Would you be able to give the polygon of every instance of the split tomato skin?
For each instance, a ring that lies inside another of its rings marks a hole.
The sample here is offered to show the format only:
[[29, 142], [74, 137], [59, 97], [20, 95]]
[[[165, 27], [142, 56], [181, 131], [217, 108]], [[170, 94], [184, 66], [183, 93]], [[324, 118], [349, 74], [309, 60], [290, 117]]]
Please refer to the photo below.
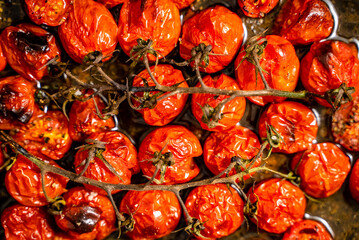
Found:
[[320, 223], [316, 221], [310, 220], [302, 220], [302, 221], [295, 223], [284, 235], [282, 239], [283, 240], [304, 240], [308, 239], [315, 240], [332, 240], [332, 238], [330, 234], [324, 226]]
[[[110, 11], [102, 4], [91, 0], [74, 0], [72, 9], [67, 19], [59, 28], [59, 35], [63, 47], [71, 58], [78, 63], [82, 63], [85, 56], [92, 52], [98, 51], [102, 53], [103, 56], [111, 56], [117, 45], [117, 25]], [[105, 58], [103, 61], [109, 60], [111, 58]]]
[[300, 177], [301, 181], [300, 188], [309, 195], [316, 198], [324, 198], [332, 195], [340, 189], [349, 173], [351, 167], [350, 164], [349, 157], [342, 152], [339, 147], [332, 143], [320, 143], [312, 145], [312, 148], [302, 153], [297, 153], [292, 160], [291, 167]]
[[[297, 85], [300, 71], [299, 72], [300, 63], [293, 46], [290, 42], [280, 36], [272, 35], [264, 36], [267, 41], [267, 44], [259, 60], [260, 65], [263, 70], [264, 77], [270, 87], [278, 90], [289, 91], [289, 92], [294, 91]], [[243, 51], [238, 56], [235, 62], [235, 77], [241, 90], [261, 90], [265, 88], [264, 84], [258, 72], [257, 72], [254, 64], [250, 63], [247, 59], [243, 61], [243, 60], [247, 52]], [[247, 97], [250, 101], [258, 105], [263, 106], [269, 103], [285, 101], [285, 97], [261, 96], [255, 96], [253, 97]]]
[[349, 186], [350, 192], [353, 198], [358, 202], [359, 202], [359, 161], [357, 160], [354, 165], [352, 171], [350, 175], [349, 182]]
[[249, 17], [254, 18], [262, 18], [274, 8], [276, 7], [279, 1], [280, 0], [263, 0], [259, 1], [255, 0], [238, 0], [238, 3], [244, 14]]
[[[180, 44], [180, 53], [181, 57], [187, 60], [192, 58], [192, 49], [202, 43], [212, 46], [212, 53], [217, 54], [217, 55], [209, 55], [209, 65], [205, 68], [200, 67], [200, 71], [210, 73], [218, 72], [230, 64], [239, 50], [243, 40], [244, 34], [242, 23], [242, 21], [238, 15], [224, 7], [219, 5], [209, 8], [201, 12], [189, 19], [185, 21], [183, 25], [182, 36]], [[191, 65], [193, 68], [194, 64], [192, 61]], [[205, 64], [203, 62], [199, 64]]]
[[284, 232], [295, 223], [302, 220], [305, 212], [306, 204], [306, 200], [303, 192], [297, 187], [286, 180], [276, 178], [273, 178], [262, 181], [254, 186], [254, 191], [252, 187], [247, 194], [247, 196], [252, 204], [257, 203], [256, 219], [250, 218], [252, 222], [256, 224], [259, 228], [271, 233], [277, 233], [279, 234]]

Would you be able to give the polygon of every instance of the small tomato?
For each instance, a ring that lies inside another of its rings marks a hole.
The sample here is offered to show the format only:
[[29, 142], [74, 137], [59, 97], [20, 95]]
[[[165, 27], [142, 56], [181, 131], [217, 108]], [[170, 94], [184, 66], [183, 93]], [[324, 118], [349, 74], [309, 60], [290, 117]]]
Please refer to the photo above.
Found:
[[310, 220], [302, 220], [302, 221], [295, 223], [284, 235], [282, 239], [283, 240], [309, 240], [307, 239], [314, 240], [332, 240], [332, 238], [330, 234], [324, 226], [320, 223], [316, 221]]

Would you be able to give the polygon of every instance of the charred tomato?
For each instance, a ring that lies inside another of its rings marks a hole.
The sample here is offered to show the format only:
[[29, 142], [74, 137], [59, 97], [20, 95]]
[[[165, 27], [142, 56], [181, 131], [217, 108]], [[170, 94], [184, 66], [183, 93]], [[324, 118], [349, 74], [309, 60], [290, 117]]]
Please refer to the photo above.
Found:
[[349, 188], [352, 196], [358, 203], [359, 201], [359, 162], [357, 159], [354, 165], [350, 176], [349, 183]]
[[278, 4], [279, 0], [259, 0], [261, 1], [255, 0], [238, 0], [238, 3], [244, 14], [249, 17], [254, 18], [262, 18], [274, 8]]
[[324, 226], [320, 223], [316, 221], [310, 220], [302, 220], [302, 221], [295, 223], [284, 235], [282, 239], [283, 240], [308, 240], [306, 239], [315, 240], [332, 240], [332, 238], [330, 234]]

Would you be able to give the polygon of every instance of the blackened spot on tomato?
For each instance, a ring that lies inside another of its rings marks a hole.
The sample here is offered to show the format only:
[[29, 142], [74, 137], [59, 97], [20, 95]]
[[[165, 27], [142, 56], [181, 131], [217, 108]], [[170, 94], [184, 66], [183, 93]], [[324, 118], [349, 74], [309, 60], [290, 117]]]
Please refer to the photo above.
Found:
[[22, 51], [32, 53], [36, 52], [37, 53], [44, 53], [50, 50], [49, 46], [48, 45], [48, 39], [49, 35], [45, 36], [37, 36], [34, 34], [30, 32], [14, 32], [15, 42], [16, 46]]
[[300, 234], [318, 234], [318, 233], [315, 229], [311, 228], [307, 228], [302, 230], [301, 229]]
[[85, 233], [92, 232], [99, 220], [100, 220], [101, 212], [96, 208], [91, 207], [87, 205], [82, 205], [84, 206], [74, 206], [65, 208], [63, 212], [64, 215], [69, 224], [68, 225], [69, 229], [79, 233]]

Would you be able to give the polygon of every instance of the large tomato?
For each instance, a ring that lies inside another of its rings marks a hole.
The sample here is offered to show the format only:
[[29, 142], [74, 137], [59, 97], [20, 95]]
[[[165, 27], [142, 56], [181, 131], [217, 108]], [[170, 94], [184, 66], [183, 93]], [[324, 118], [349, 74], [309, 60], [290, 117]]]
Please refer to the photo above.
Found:
[[259, 0], [261, 1], [255, 0], [237, 0], [239, 5], [246, 16], [253, 18], [262, 18], [274, 8], [278, 4], [279, 0]]
[[332, 238], [330, 234], [327, 230], [321, 223], [311, 220], [302, 220], [302, 221], [295, 223], [284, 235], [282, 239], [283, 240], [332, 240]]
[[357, 159], [353, 167], [350, 177], [349, 185], [351, 194], [354, 199], [359, 202], [359, 162]]

